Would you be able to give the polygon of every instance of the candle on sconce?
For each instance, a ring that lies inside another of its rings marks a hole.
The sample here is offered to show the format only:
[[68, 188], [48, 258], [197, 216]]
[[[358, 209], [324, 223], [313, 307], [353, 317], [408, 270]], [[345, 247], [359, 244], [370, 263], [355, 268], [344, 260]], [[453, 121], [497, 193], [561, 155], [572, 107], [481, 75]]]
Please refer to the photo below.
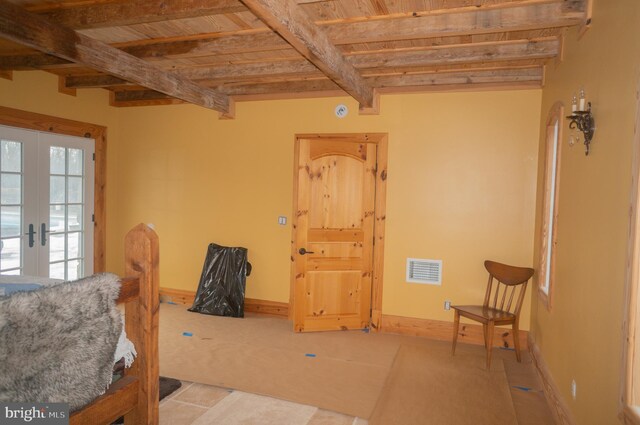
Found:
[[581, 111], [585, 111], [585, 104], [586, 100], [585, 96], [585, 92], [584, 88], [581, 88], [579, 94], [579, 110]]
[[571, 106], [572, 113], [577, 111], [577, 104], [578, 102], [577, 97], [574, 92], [572, 99]]

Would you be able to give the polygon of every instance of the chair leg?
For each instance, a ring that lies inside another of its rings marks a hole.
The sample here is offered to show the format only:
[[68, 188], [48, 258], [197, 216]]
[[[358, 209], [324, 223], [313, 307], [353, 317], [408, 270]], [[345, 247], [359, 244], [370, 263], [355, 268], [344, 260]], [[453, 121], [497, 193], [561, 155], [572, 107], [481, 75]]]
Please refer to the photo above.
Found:
[[517, 361], [521, 362], [520, 346], [519, 335], [519, 326], [517, 321], [515, 321], [512, 326], [512, 333], [514, 341], [514, 347], [516, 355]]
[[452, 357], [455, 353], [456, 345], [457, 341], [459, 326], [460, 316], [459, 311], [455, 310], [454, 320], [454, 324], [453, 328], [454, 328], [452, 348]]
[[487, 324], [484, 323], [482, 324], [483, 328], [483, 334], [485, 350], [487, 347]]
[[494, 322], [490, 320], [487, 324], [487, 345], [486, 349], [487, 353], [487, 369], [490, 369], [492, 352], [492, 348], [494, 329]]

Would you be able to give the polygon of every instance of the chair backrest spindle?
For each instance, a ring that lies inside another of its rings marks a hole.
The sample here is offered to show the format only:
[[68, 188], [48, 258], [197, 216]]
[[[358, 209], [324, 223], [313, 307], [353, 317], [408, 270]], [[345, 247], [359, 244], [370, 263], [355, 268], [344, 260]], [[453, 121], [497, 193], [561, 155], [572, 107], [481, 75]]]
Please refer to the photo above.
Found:
[[527, 280], [522, 286], [521, 292], [520, 292], [514, 314], [519, 315], [519, 314], [524, 298], [528, 282]]
[[493, 276], [490, 274], [488, 279], [487, 288], [485, 295], [484, 304], [483, 304], [485, 307], [489, 305], [492, 289], [493, 280]]
[[502, 297], [501, 302], [499, 309], [502, 310], [504, 310], [504, 308], [506, 297], [508, 291], [508, 287], [505, 285], [503, 289]]
[[505, 311], [510, 311], [515, 292], [516, 292], [516, 286], [512, 286], [511, 289], [511, 294], [510, 294], [508, 303], [506, 308]]

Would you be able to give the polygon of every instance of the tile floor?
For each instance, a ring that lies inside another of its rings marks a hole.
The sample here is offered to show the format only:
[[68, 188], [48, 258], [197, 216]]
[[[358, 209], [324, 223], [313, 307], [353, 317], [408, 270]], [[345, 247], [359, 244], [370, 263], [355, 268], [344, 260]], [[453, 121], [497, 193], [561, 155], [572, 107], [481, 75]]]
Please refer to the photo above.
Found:
[[368, 425], [367, 420], [353, 417], [307, 405], [300, 404], [263, 396], [196, 383], [183, 382], [181, 388], [161, 401], [159, 411], [160, 425], [205, 425], [209, 424], [224, 425], [334, 425]]

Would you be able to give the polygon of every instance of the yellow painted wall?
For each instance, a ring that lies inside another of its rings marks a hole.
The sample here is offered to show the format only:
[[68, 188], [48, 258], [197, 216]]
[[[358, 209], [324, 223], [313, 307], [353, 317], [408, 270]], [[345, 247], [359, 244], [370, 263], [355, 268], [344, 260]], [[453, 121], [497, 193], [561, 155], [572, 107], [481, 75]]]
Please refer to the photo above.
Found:
[[[591, 153], [587, 158], [581, 145], [569, 148], [567, 141], [569, 133], [566, 122], [561, 166], [557, 258], [553, 309], [550, 313], [534, 296], [532, 307], [532, 333], [564, 398], [581, 425], [617, 424], [617, 403], [620, 395], [623, 297], [631, 174], [632, 140], [636, 107], [635, 95], [640, 67], [640, 3], [636, 0], [594, 1], [593, 28], [578, 42], [576, 31], [568, 33], [565, 49], [565, 61], [556, 67], [549, 66], [543, 95], [541, 128], [553, 103], [560, 100], [570, 108], [571, 96], [583, 85], [592, 103], [597, 127]], [[577, 382], [577, 399], [573, 401], [570, 392], [572, 378]], [[536, 240], [535, 263], [539, 261], [539, 241]], [[540, 212], [542, 193], [539, 189], [537, 207]], [[538, 214], [536, 228], [539, 233], [540, 218]], [[539, 178], [541, 190], [542, 163]]]
[[[215, 112], [188, 105], [122, 109], [120, 116], [122, 138], [117, 169], [118, 204], [122, 206], [117, 227], [121, 231], [140, 221], [155, 223], [161, 239], [162, 286], [195, 291], [208, 242], [247, 246], [254, 271], [248, 280], [247, 297], [287, 302], [289, 294], [290, 228], [277, 225], [278, 214], [291, 219], [294, 135], [300, 133], [381, 132], [389, 133], [389, 158], [383, 313], [452, 321], [452, 313], [442, 310], [445, 298], [461, 303], [481, 301], [487, 277], [482, 262], [487, 258], [529, 266], [532, 259], [540, 90], [521, 91], [383, 96], [380, 116], [358, 116], [356, 104], [348, 99], [321, 99], [238, 103], [236, 120], [218, 120]], [[441, 287], [405, 283], [406, 257], [444, 259], [444, 281]], [[344, 101], [352, 112], [342, 120], [333, 115], [334, 106]], [[528, 328], [528, 310], [524, 313], [523, 327]]]
[[[137, 222], [154, 223], [161, 240], [161, 286], [195, 291], [208, 242], [247, 247], [254, 270], [247, 283], [247, 297], [288, 302], [291, 226], [278, 226], [277, 217], [284, 214], [291, 221], [294, 135], [301, 133], [388, 132], [389, 154], [383, 314], [452, 321], [452, 313], [442, 310], [445, 298], [459, 304], [481, 301], [487, 277], [482, 262], [488, 258], [529, 267], [532, 257], [541, 90], [393, 95], [382, 97], [382, 113], [378, 116], [359, 116], [356, 103], [346, 98], [252, 102], [238, 103], [236, 120], [218, 120], [216, 112], [189, 105], [113, 109], [107, 106], [106, 95], [99, 91], [81, 92], [78, 99], [56, 94], [56, 79], [44, 73], [16, 73], [15, 82], [0, 81], [0, 101], [3, 105], [109, 125], [107, 269], [120, 273], [123, 268], [122, 236]], [[443, 283], [441, 287], [405, 283], [406, 257], [443, 259]], [[333, 115], [334, 107], [344, 101], [352, 111], [342, 120]], [[521, 325], [528, 330], [528, 300]]]

